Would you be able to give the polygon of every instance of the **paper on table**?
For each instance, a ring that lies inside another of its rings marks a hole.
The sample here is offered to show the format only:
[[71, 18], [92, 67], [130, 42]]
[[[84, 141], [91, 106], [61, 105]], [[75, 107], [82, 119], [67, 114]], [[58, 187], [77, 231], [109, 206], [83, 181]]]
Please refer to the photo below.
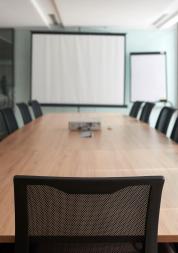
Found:
[[80, 137], [83, 138], [91, 138], [92, 136], [92, 131], [88, 130], [86, 131], [81, 131], [80, 133]]

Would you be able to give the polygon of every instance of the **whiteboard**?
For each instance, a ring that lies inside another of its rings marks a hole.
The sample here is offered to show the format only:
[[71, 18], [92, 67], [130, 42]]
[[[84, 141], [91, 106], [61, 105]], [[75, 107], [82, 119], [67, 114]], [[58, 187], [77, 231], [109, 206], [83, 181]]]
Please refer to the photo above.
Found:
[[137, 101], [149, 101], [153, 102], [157, 101], [161, 99], [166, 99], [167, 97], [167, 79], [166, 68], [167, 70], [166, 61], [166, 53], [131, 53], [131, 100], [132, 102]]
[[125, 36], [116, 34], [69, 34], [65, 33], [51, 34], [38, 34], [34, 33], [32, 36], [32, 99], [37, 99], [41, 104], [92, 105], [124, 105], [124, 91], [125, 69]]

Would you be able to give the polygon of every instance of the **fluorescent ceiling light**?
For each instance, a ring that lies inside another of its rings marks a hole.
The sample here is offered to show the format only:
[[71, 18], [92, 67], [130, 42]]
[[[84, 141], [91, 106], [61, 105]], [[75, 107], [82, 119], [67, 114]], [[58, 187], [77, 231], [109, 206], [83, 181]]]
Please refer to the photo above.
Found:
[[44, 23], [49, 27], [50, 25], [50, 23], [48, 19], [41, 8], [38, 2], [36, 1], [38, 0], [30, 0], [33, 5], [37, 11]]
[[152, 25], [157, 26], [159, 26], [159, 24], [163, 23], [166, 18], [167, 18], [168, 14], [166, 13], [165, 13], [160, 16], [155, 20], [154, 21], [152, 24]]
[[161, 24], [158, 26], [159, 28], [164, 29], [168, 28], [176, 24], [177, 22], [178, 24], [178, 12], [177, 12], [172, 15], [166, 20]]
[[162, 29], [171, 27], [171, 26], [175, 25], [178, 21], [178, 13], [176, 16], [167, 22], [162, 26], [161, 27]]

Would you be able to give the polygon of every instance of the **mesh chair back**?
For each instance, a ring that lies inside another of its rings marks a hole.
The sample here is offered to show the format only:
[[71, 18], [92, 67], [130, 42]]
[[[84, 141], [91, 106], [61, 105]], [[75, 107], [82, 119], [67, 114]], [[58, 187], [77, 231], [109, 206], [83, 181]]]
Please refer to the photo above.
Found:
[[58, 252], [65, 252], [69, 253], [82, 252], [92, 253], [97, 252], [125, 253], [134, 252], [141, 252], [145, 253], [156, 252], [157, 229], [160, 203], [161, 193], [164, 180], [162, 177], [117, 178], [98, 178], [94, 179], [88, 178], [63, 178], [33, 177], [17, 176], [14, 178], [15, 192], [15, 208], [16, 230], [16, 252], [21, 253], [29, 252], [29, 247], [33, 248], [33, 252], [47, 252], [51, 253]]
[[35, 118], [38, 118], [42, 116], [43, 114], [40, 104], [37, 102], [39, 101], [33, 100], [29, 103], [31, 105]]
[[163, 108], [160, 113], [155, 127], [156, 129], [165, 134], [166, 134], [166, 132], [168, 128], [170, 120], [172, 116], [175, 111], [175, 109], [171, 107], [163, 107]]
[[140, 117], [140, 121], [147, 123], [149, 122], [149, 117], [152, 110], [155, 104], [154, 103], [146, 102], [142, 110], [142, 112]]
[[2, 113], [6, 124], [7, 126], [8, 132], [9, 134], [12, 133], [18, 129], [18, 125], [13, 111], [11, 108], [4, 108], [3, 110], [2, 108]]
[[0, 140], [4, 139], [8, 134], [8, 129], [5, 122], [2, 112], [0, 110]]
[[141, 101], [138, 101], [134, 102], [134, 103], [129, 114], [129, 116], [136, 118], [140, 109], [140, 108], [142, 104], [142, 102]]
[[177, 143], [178, 143], [178, 118], [177, 118], [174, 125], [170, 138]]
[[24, 124], [27, 124], [32, 121], [32, 118], [28, 107], [27, 104], [23, 103], [17, 103], [17, 105], [19, 109], [22, 116], [22, 117]]

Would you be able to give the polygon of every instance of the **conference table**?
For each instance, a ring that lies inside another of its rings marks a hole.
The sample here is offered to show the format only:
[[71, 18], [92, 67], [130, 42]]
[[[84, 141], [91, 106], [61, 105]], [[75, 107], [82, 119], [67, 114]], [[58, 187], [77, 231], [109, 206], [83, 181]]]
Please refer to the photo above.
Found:
[[[48, 176], [71, 177], [116, 177], [139, 176], [162, 175], [165, 177], [165, 184], [163, 189], [160, 213], [158, 237], [158, 242], [178, 242], [178, 144], [176, 144], [154, 129], [148, 126], [148, 124], [142, 123], [135, 119], [116, 113], [57, 113], [55, 114], [47, 114], [21, 128], [0, 142], [0, 243], [13, 243], [15, 239], [14, 200], [13, 179], [14, 175], [33, 175]], [[94, 131], [92, 138], [81, 138], [79, 131], [69, 131], [67, 122], [77, 120], [99, 120], [102, 126], [100, 131]]]

